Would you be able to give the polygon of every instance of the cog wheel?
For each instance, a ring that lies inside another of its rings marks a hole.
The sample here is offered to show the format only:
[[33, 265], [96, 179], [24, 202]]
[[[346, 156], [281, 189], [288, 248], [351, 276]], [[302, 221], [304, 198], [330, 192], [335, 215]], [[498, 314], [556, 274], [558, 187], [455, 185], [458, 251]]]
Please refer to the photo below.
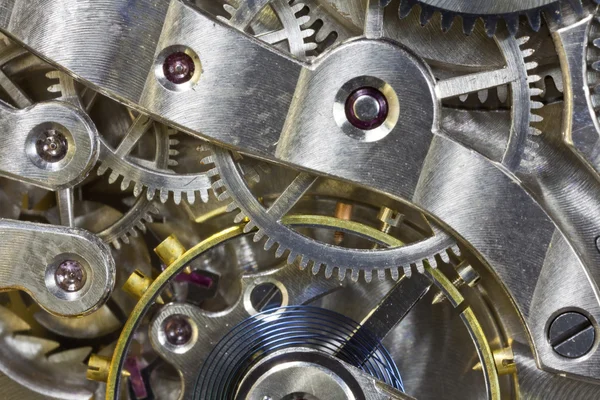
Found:
[[[466, 34], [471, 34], [479, 17], [483, 20], [488, 35], [493, 36], [496, 32], [498, 21], [504, 20], [509, 31], [513, 36], [517, 34], [519, 27], [519, 17], [523, 15], [527, 17], [530, 25], [535, 31], [540, 30], [542, 14], [559, 21], [561, 17], [561, 6], [559, 0], [508, 0], [504, 1], [486, 0], [479, 1], [461, 0], [401, 0], [399, 14], [401, 18], [406, 17], [416, 5], [421, 6], [421, 23], [426, 24], [436, 11], [442, 13], [443, 27], [446, 31], [451, 27], [455, 19], [460, 16], [462, 19], [463, 29]], [[566, 0], [577, 12], [582, 10], [581, 0]]]
[[[144, 198], [138, 198], [128, 209], [124, 214], [110, 225], [97, 232], [98, 236], [107, 243], [111, 243], [115, 248], [120, 249], [122, 243], [129, 244], [129, 237], [137, 237], [139, 231], [145, 232], [145, 224], [153, 221], [152, 215], [157, 213], [156, 206], [150, 201]], [[0, 66], [6, 67], [11, 63], [15, 65], [10, 71], [10, 75], [17, 75], [25, 73], [27, 69], [44, 71], [52, 68], [38, 58], [28, 53], [22, 48], [12, 45], [7, 45], [0, 52]], [[8, 77], [0, 84], [14, 104], [20, 107], [25, 107], [32, 103], [30, 96]], [[66, 81], [63, 77], [65, 92], [62, 100], [74, 102], [76, 98], [73, 80]], [[55, 71], [46, 72], [46, 77], [50, 79], [60, 79], [65, 74]], [[167, 158], [164, 156], [165, 152], [160, 152], [156, 162], [162, 165], [167, 163]], [[57, 92], [57, 85], [51, 85], [48, 91]], [[166, 147], [168, 143], [157, 141], [159, 146]]]
[[215, 179], [213, 185], [217, 198], [222, 201], [233, 199], [227, 208], [229, 211], [240, 210], [235, 219], [236, 223], [249, 219], [243, 231], [250, 232], [255, 228], [259, 230], [253, 235], [256, 242], [264, 237], [268, 238], [265, 244], [266, 251], [276, 246], [276, 256], [280, 257], [289, 251], [287, 259], [290, 264], [299, 259], [301, 269], [307, 268], [311, 263], [313, 274], [318, 274], [322, 266], [325, 266], [325, 276], [330, 279], [337, 268], [338, 279], [343, 280], [349, 270], [353, 281], [357, 281], [361, 270], [366, 281], [371, 281], [373, 273], [383, 280], [388, 270], [393, 280], [400, 278], [399, 267], [406, 276], [411, 276], [413, 268], [422, 273], [426, 264], [437, 266], [437, 256], [446, 263], [450, 254], [461, 255], [455, 241], [433, 225], [433, 237], [401, 247], [378, 250], [364, 250], [339, 247], [310, 238], [297, 232], [284, 224], [281, 219], [300, 199], [305, 192], [312, 186], [317, 178], [301, 172], [268, 210], [260, 202], [251, 191], [239, 165], [229, 151], [218, 147], [211, 147], [213, 155], [203, 160], [207, 164], [214, 164], [215, 168], [210, 173]]
[[277, 17], [281, 28], [261, 33], [252, 32], [260, 39], [265, 42], [273, 45], [283, 42], [287, 42], [289, 53], [302, 59], [306, 59], [311, 51], [316, 50], [317, 44], [309, 42], [306, 39], [314, 35], [315, 31], [309, 28], [303, 28], [312, 18], [306, 15], [298, 17], [296, 16], [306, 5], [302, 2], [296, 2], [291, 5], [289, 0], [261, 0], [259, 1], [242, 1], [236, 6], [228, 4], [224, 4], [224, 9], [231, 17], [226, 22], [235, 28], [244, 31], [250, 30], [254, 20], [256, 20], [267, 5], [271, 8]]
[[[174, 148], [180, 141], [171, 137], [178, 132], [154, 121], [143, 115], [138, 115], [134, 120], [119, 145], [115, 148], [111, 147], [105, 139], [100, 136], [100, 149], [98, 174], [103, 175], [110, 171], [109, 182], [113, 183], [121, 179], [120, 189], [125, 191], [133, 184], [133, 192], [136, 197], [140, 197], [143, 193], [149, 202], [156, 197], [163, 203], [168, 201], [170, 194], [176, 204], [180, 204], [184, 194], [187, 201], [191, 204], [195, 202], [198, 196], [204, 202], [208, 202], [209, 179], [205, 173], [176, 174], [167, 168], [179, 165], [177, 161], [170, 158], [178, 155], [179, 151]], [[144, 135], [155, 134], [157, 146], [155, 159], [152, 164], [129, 155], [136, 144], [144, 139]], [[49, 89], [53, 92], [58, 92], [66, 99], [75, 99], [79, 102], [79, 96], [76, 91], [72, 78], [63, 72], [54, 72], [51, 77], [58, 79], [58, 83]], [[90, 100], [84, 107], [89, 110], [94, 100]], [[92, 99], [98, 94], [93, 93]]]

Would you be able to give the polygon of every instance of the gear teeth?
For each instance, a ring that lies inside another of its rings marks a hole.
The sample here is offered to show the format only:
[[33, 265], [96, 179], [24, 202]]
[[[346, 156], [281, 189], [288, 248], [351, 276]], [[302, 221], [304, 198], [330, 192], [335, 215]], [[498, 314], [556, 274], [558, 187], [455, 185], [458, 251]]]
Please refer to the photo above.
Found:
[[333, 275], [334, 271], [335, 268], [332, 266], [326, 266], [325, 271], [325, 277], [326, 279], [330, 279]]
[[311, 267], [311, 273], [315, 276], [319, 274], [321, 270], [322, 264], [319, 262], [312, 262]]
[[277, 247], [275, 252], [275, 256], [277, 259], [281, 258], [284, 254], [286, 250], [284, 247], [277, 244]]
[[287, 258], [287, 264], [292, 265], [290, 264], [294, 264], [299, 257], [299, 254], [295, 252], [291, 251], [290, 251]]
[[268, 238], [265, 242], [264, 246], [264, 250], [266, 251], [270, 251], [271, 249], [275, 244], [275, 240], [271, 239], [273, 238]]
[[[265, 237], [265, 233], [263, 231], [259, 230], [254, 234], [253, 241], [256, 242], [257, 242], [261, 240]], [[253, 229], [255, 227], [253, 223], [252, 225], [252, 222], [248, 222], [244, 228], [244, 232], [246, 232], [246, 233]], [[250, 225], [252, 227], [246, 231], [246, 230]]]
[[301, 255], [299, 263], [299, 267], [303, 270], [306, 269], [309, 263], [309, 259]]

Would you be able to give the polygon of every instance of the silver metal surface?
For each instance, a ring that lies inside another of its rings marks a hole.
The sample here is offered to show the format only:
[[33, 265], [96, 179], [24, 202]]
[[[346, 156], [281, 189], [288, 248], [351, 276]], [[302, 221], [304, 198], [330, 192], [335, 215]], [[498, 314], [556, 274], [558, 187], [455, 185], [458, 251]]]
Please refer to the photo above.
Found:
[[[51, 190], [63, 189], [81, 182], [96, 162], [98, 155], [98, 141], [96, 129], [89, 117], [77, 109], [66, 103], [58, 102], [49, 102], [36, 104], [25, 109], [13, 109], [4, 104], [0, 104], [0, 127], [5, 134], [5, 139], [0, 147], [0, 175], [19, 180]], [[35, 145], [39, 135], [51, 129], [58, 129], [66, 136], [69, 146], [65, 158], [60, 161], [53, 163], [46, 162], [36, 152]], [[18, 153], [19, 159], [14, 158]]]
[[[93, 312], [105, 302], [113, 288], [115, 277], [115, 266], [109, 248], [95, 236], [80, 229], [61, 227], [7, 220], [0, 220], [0, 251], [6, 256], [2, 258], [1, 281], [3, 290], [12, 289], [26, 290], [45, 310], [58, 315], [73, 316], [87, 314]], [[88, 278], [83, 288], [79, 291], [70, 293], [64, 292], [54, 284], [54, 268], [64, 260], [76, 260], [84, 266]]]
[[374, 380], [371, 376], [348, 364], [333, 357], [311, 349], [303, 348], [299, 348], [292, 350], [283, 350], [275, 352], [253, 366], [240, 386], [237, 396], [244, 399], [284, 399], [294, 395], [301, 398], [320, 399], [325, 395], [332, 400], [363, 400], [413, 399], [405, 394]]

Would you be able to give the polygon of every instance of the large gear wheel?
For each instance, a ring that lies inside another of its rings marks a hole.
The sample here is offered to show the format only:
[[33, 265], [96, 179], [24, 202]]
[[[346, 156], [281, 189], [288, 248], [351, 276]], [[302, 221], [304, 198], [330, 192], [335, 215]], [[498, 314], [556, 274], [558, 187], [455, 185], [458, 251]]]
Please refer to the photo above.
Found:
[[[519, 17], [525, 15], [533, 29], [537, 31], [540, 27], [542, 13], [548, 17], [556, 20], [560, 19], [561, 11], [560, 0], [507, 0], [503, 1], [487, 0], [472, 1], [468, 0], [401, 0], [400, 13], [401, 18], [407, 16], [415, 5], [421, 6], [421, 23], [427, 23], [434, 13], [439, 11], [442, 15], [444, 28], [448, 30], [456, 18], [461, 17], [465, 33], [471, 33], [478, 19], [483, 19], [487, 31], [490, 36], [494, 35], [499, 21], [504, 20], [508, 29], [514, 36], [518, 32]], [[577, 10], [581, 10], [581, 0], [568, 0]]]

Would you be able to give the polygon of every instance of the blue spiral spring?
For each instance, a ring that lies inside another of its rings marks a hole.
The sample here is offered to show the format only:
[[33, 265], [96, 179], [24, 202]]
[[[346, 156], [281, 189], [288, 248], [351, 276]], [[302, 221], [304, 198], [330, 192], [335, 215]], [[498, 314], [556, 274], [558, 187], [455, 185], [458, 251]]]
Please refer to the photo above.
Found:
[[195, 398], [203, 400], [233, 400], [239, 385], [244, 376], [257, 362], [271, 354], [282, 349], [297, 347], [312, 348], [334, 356], [368, 373], [377, 379], [399, 390], [404, 391], [402, 380], [396, 365], [388, 352], [374, 335], [368, 332], [357, 323], [341, 314], [325, 309], [307, 306], [295, 306], [272, 309], [253, 316], [243, 321], [222, 338], [209, 355], [203, 365], [197, 380], [195, 390]]

